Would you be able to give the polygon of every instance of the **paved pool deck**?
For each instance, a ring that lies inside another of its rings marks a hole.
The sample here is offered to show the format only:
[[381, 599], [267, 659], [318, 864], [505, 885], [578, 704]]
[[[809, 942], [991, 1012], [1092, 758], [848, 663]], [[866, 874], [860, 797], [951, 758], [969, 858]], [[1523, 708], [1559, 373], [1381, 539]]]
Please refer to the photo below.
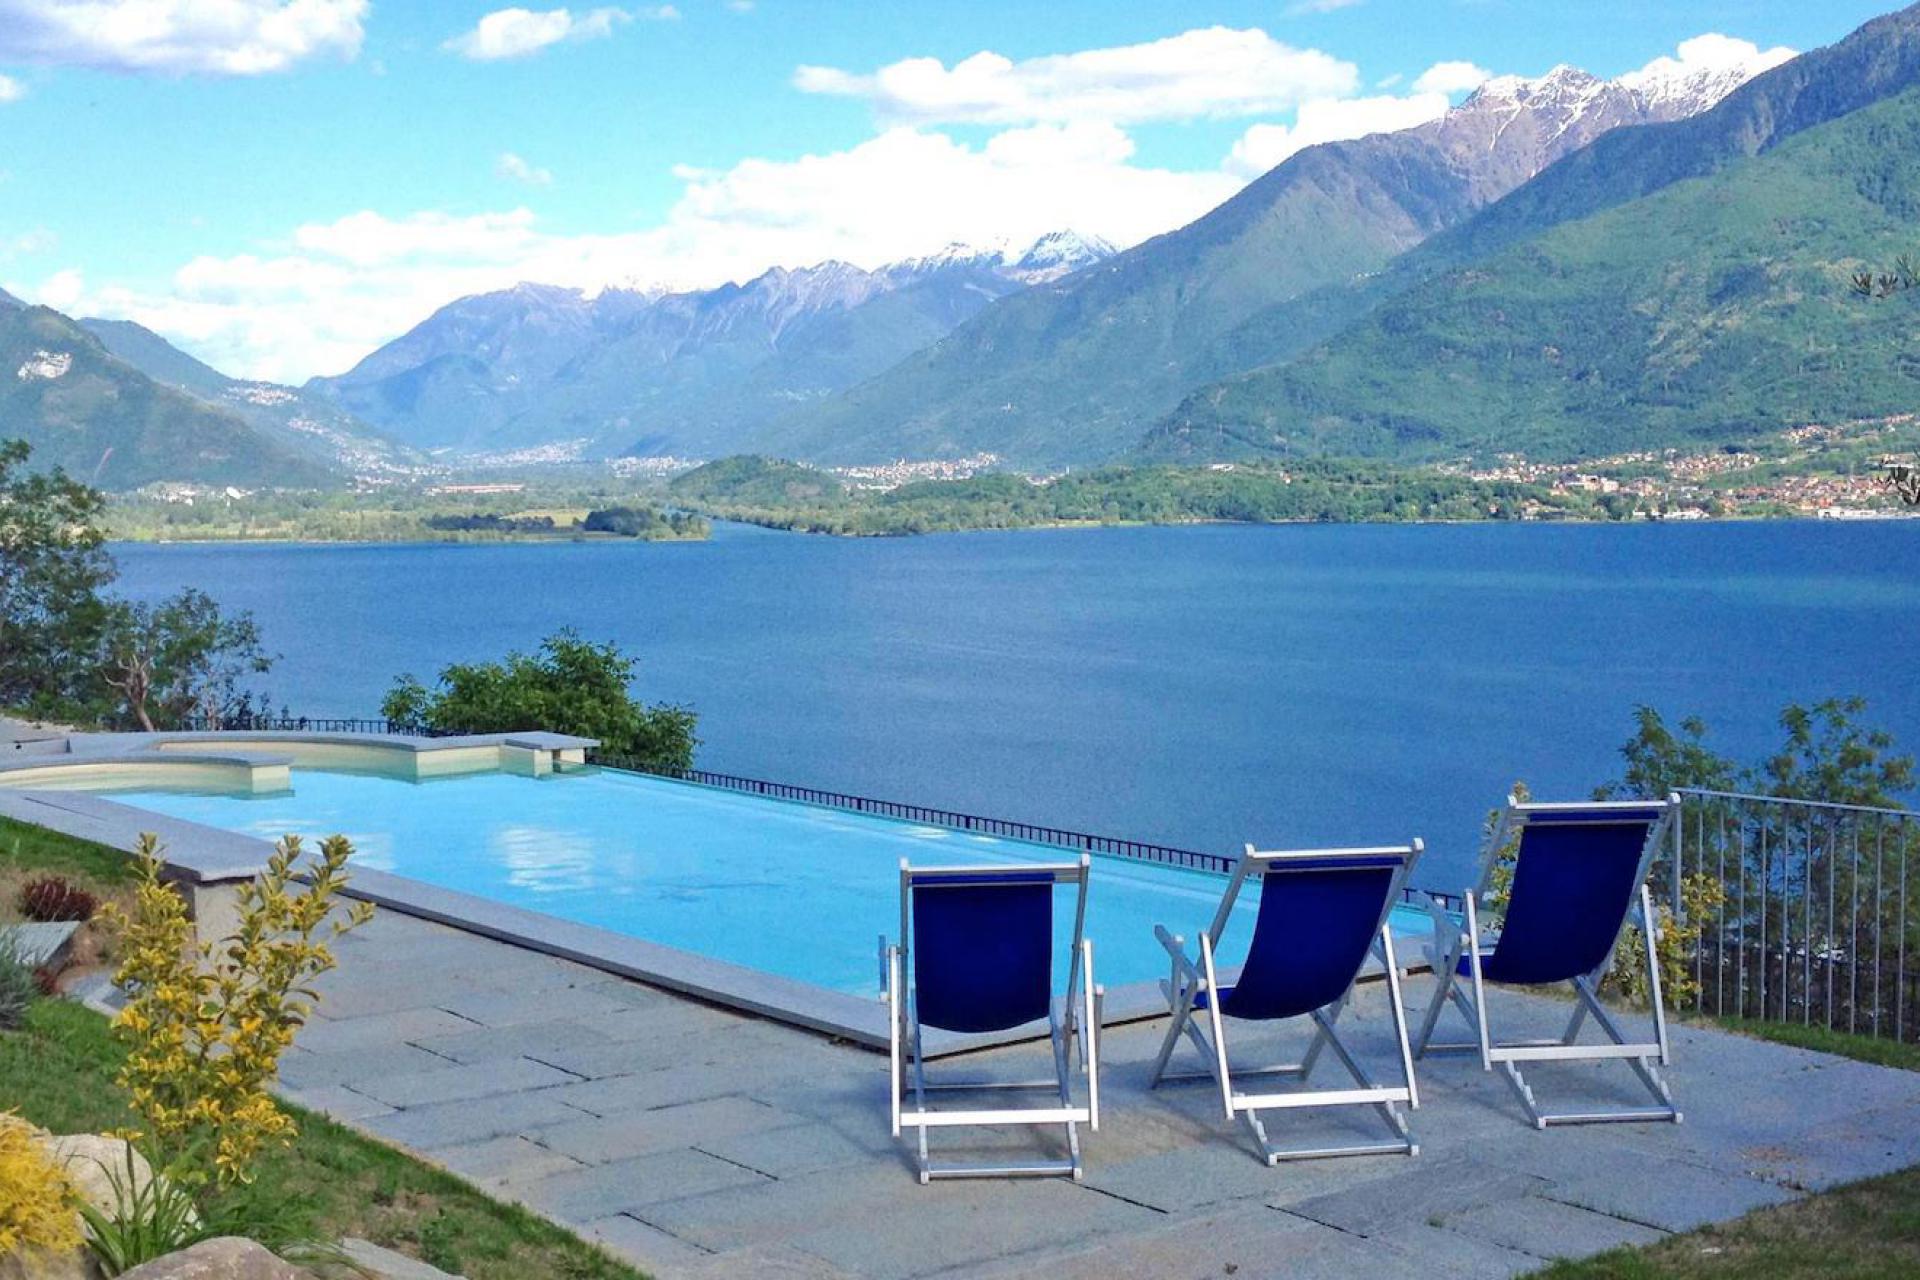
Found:
[[[323, 1006], [283, 1064], [287, 1096], [452, 1169], [497, 1196], [522, 1202], [661, 1277], [1121, 1276], [1496, 1277], [1527, 1273], [1552, 1259], [1648, 1241], [1847, 1181], [1920, 1163], [1920, 1076], [1704, 1030], [1678, 1028], [1672, 1080], [1686, 1123], [1530, 1129], [1504, 1085], [1466, 1058], [1422, 1063], [1417, 1157], [1377, 1156], [1264, 1167], [1203, 1085], [1144, 1088], [1164, 1020], [1111, 1029], [1104, 1040], [1103, 1131], [1085, 1136], [1086, 1180], [917, 1182], [907, 1147], [887, 1134], [884, 1057], [810, 1033], [715, 1007], [449, 927], [387, 911], [338, 944], [340, 968], [322, 979]], [[1382, 984], [1367, 986], [1342, 1025], [1359, 1056], [1386, 1073], [1394, 1056]], [[1537, 1085], [1633, 1102], [1625, 1066], [1542, 1069]], [[1371, 1112], [1342, 1119], [1275, 1117], [1275, 1140], [1370, 1134]], [[1011, 1047], [962, 1059], [983, 1073], [1030, 1074], [1035, 1050]], [[1501, 993], [1500, 1007], [1555, 1032], [1568, 1006]], [[1431, 980], [1413, 978], [1406, 999], [1423, 1008]], [[1007, 1150], [1004, 1138], [968, 1151]]]

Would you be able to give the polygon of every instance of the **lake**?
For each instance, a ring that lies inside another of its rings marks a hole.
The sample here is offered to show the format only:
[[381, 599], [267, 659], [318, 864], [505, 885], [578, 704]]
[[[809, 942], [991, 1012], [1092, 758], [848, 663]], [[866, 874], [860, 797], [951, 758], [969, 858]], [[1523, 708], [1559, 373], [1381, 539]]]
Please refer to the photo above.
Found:
[[566, 625], [640, 655], [639, 693], [699, 710], [702, 767], [1208, 850], [1427, 839], [1424, 884], [1457, 889], [1472, 866], [1481, 816], [1520, 778], [1542, 799], [1578, 798], [1616, 774], [1636, 704], [1707, 719], [1720, 749], [1751, 759], [1776, 744], [1782, 704], [1858, 692], [1872, 699], [1871, 719], [1920, 749], [1920, 521], [1631, 525], [1223, 526], [940, 535], [898, 540], [839, 540], [719, 524], [708, 544], [116, 545], [126, 593], [146, 598], [192, 584], [255, 614], [279, 662], [269, 682], [273, 703], [306, 715], [372, 715], [396, 672], [430, 677], [444, 663], [493, 658]]

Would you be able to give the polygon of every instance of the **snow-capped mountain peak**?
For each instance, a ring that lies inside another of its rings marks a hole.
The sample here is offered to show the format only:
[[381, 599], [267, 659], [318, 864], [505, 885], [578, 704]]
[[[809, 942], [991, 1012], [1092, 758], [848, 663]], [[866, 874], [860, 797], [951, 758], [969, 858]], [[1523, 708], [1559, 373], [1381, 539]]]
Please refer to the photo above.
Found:
[[1746, 42], [1716, 35], [1705, 35], [1682, 43], [1677, 50], [1679, 57], [1659, 57], [1640, 70], [1620, 77], [1617, 83], [1637, 94], [1651, 109], [1669, 109], [1683, 115], [1708, 109], [1748, 80], [1793, 58], [1794, 51], [1784, 47], [1762, 50]]
[[1012, 259], [1007, 270], [1029, 283], [1039, 283], [1058, 278], [1113, 256], [1118, 250], [1103, 238], [1069, 228], [1041, 235], [1017, 255], [1007, 254]]

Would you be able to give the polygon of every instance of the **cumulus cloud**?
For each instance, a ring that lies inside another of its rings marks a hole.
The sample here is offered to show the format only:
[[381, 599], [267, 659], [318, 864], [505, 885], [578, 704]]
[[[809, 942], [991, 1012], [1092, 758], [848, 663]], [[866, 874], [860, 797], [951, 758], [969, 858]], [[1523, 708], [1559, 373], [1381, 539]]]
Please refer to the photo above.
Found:
[[1294, 0], [1285, 11], [1288, 16], [1301, 16], [1323, 14], [1358, 6], [1364, 0]]
[[545, 168], [535, 166], [515, 153], [508, 151], [500, 154], [496, 161], [495, 170], [498, 176], [513, 181], [535, 186], [546, 186], [552, 183], [552, 173]]
[[452, 299], [529, 280], [595, 290], [614, 282], [691, 289], [751, 278], [773, 265], [802, 266], [833, 257], [870, 266], [935, 250], [952, 241], [1026, 240], [1069, 225], [1127, 245], [1195, 218], [1239, 189], [1240, 181], [1224, 171], [1178, 172], [1136, 164], [1133, 141], [1117, 125], [1104, 122], [1042, 123], [1005, 131], [973, 146], [932, 130], [896, 126], [850, 149], [785, 160], [749, 159], [722, 170], [678, 169], [682, 192], [660, 225], [608, 234], [566, 235], [545, 231], [532, 211], [520, 208], [460, 216], [432, 210], [395, 215], [369, 210], [295, 228], [270, 250], [192, 259], [155, 289], [90, 288], [63, 274], [22, 295], [45, 297], [50, 284], [83, 313], [134, 319], [174, 338], [211, 363], [236, 375], [288, 381], [342, 370]]
[[[598, 8], [577, 14], [564, 7], [540, 12], [516, 7], [489, 12], [480, 19], [474, 29], [448, 40], [443, 46], [471, 60], [488, 61], [525, 57], [560, 42], [590, 40], [609, 36], [617, 24], [632, 21], [632, 15], [619, 8]], [[654, 11], [653, 16], [679, 16], [667, 6], [669, 13]]]
[[1285, 111], [1308, 99], [1348, 95], [1359, 85], [1356, 66], [1320, 51], [1290, 47], [1259, 30], [1213, 27], [1145, 43], [1015, 61], [985, 50], [949, 66], [932, 57], [908, 58], [863, 75], [831, 67], [803, 65], [796, 70], [793, 83], [804, 92], [867, 99], [882, 120], [900, 123], [964, 123], [1001, 125], [1096, 119], [1120, 123], [1230, 117]]
[[26, 96], [26, 88], [18, 80], [0, 73], [0, 104], [15, 102]]
[[1416, 93], [1437, 93], [1450, 95], [1474, 89], [1492, 77], [1492, 73], [1469, 61], [1455, 60], [1435, 63], [1416, 79], [1413, 86]]
[[1430, 92], [1404, 96], [1382, 96], [1348, 99], [1319, 99], [1302, 104], [1292, 125], [1265, 123], [1253, 125], [1236, 141], [1224, 165], [1228, 172], [1250, 179], [1263, 174], [1305, 147], [1409, 128], [1440, 117], [1450, 107], [1446, 93]]
[[1697, 76], [1741, 71], [1750, 77], [1796, 57], [1796, 50], [1783, 46], [1763, 50], [1753, 42], [1717, 33], [1706, 33], [1679, 43], [1675, 55], [1656, 58], [1638, 71], [1620, 77], [1620, 82], [1630, 87], [1643, 87], [1650, 83], [1681, 81]]
[[137, 72], [253, 75], [281, 71], [309, 57], [329, 54], [351, 59], [360, 48], [369, 0], [0, 0], [0, 60]]

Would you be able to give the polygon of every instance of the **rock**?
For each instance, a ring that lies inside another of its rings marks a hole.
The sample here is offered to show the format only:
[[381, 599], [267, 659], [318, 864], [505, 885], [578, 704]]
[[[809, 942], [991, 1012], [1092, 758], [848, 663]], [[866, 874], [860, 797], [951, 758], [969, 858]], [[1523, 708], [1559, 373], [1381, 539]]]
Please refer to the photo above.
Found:
[[[114, 1188], [115, 1178], [124, 1184], [128, 1177], [129, 1144], [122, 1140], [99, 1135], [81, 1134], [41, 1139], [55, 1160], [64, 1165], [83, 1199], [104, 1213], [112, 1213], [118, 1208], [118, 1196]], [[151, 1182], [153, 1176], [148, 1160], [133, 1150], [133, 1191], [143, 1188]]]
[[123, 1272], [120, 1280], [313, 1280], [312, 1273], [288, 1263], [253, 1241], [238, 1237], [222, 1237], [205, 1242]]

